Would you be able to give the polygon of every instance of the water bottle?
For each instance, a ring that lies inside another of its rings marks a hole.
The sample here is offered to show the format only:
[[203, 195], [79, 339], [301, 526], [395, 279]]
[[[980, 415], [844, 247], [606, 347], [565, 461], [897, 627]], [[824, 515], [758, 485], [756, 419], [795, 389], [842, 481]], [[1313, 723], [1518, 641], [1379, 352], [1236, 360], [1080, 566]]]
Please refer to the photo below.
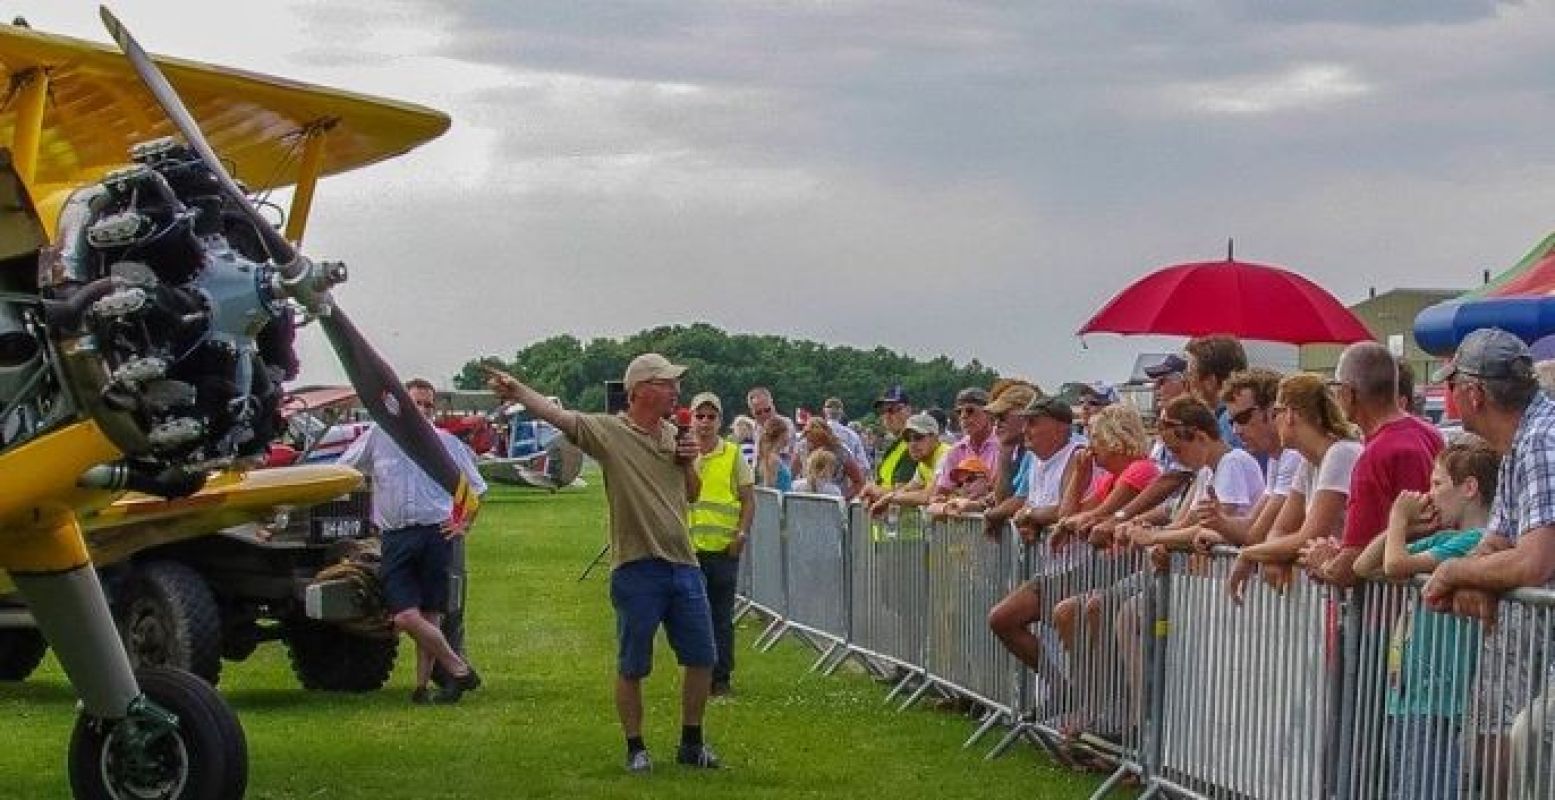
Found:
[[895, 503], [891, 503], [888, 507], [886, 518], [886, 534], [888, 539], [898, 539], [900, 514], [900, 506]]

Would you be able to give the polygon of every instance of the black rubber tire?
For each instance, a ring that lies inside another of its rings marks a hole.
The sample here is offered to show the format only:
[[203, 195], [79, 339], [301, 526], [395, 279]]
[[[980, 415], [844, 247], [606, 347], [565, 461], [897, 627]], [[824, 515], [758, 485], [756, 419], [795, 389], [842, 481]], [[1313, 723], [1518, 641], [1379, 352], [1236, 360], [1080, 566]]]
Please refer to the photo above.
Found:
[[302, 617], [294, 617], [285, 621], [283, 630], [292, 669], [302, 686], [311, 691], [362, 693], [378, 690], [385, 684], [392, 673], [398, 650], [398, 636], [363, 636], [333, 625]]
[[27, 679], [41, 662], [47, 650], [47, 642], [37, 629], [0, 629], [0, 681], [17, 682]]
[[134, 566], [117, 599], [115, 612], [121, 637], [134, 667], [165, 667], [193, 673], [214, 686], [218, 683], [221, 669], [221, 628], [220, 613], [213, 594], [202, 576], [186, 565], [172, 561], [152, 561]]
[[162, 668], [146, 668], [135, 673], [142, 692], [157, 705], [179, 718], [178, 730], [170, 737], [157, 742], [156, 749], [162, 769], [150, 774], [132, 777], [125, 774], [115, 725], [81, 714], [77, 719], [69, 747], [68, 770], [73, 795], [80, 800], [107, 800], [130, 797], [166, 797], [175, 800], [204, 800], [208, 798], [241, 798], [246, 790], [248, 763], [245, 735], [235, 715], [208, 683], [190, 673]]

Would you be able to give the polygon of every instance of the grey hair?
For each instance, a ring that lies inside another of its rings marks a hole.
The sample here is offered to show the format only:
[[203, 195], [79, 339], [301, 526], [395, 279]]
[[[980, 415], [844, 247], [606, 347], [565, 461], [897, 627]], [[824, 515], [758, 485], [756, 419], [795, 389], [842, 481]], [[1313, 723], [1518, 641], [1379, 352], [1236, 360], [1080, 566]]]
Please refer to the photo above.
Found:
[[1336, 368], [1336, 378], [1352, 387], [1358, 398], [1368, 407], [1384, 404], [1396, 405], [1398, 372], [1396, 359], [1386, 347], [1376, 342], [1358, 342], [1347, 347], [1341, 355]]

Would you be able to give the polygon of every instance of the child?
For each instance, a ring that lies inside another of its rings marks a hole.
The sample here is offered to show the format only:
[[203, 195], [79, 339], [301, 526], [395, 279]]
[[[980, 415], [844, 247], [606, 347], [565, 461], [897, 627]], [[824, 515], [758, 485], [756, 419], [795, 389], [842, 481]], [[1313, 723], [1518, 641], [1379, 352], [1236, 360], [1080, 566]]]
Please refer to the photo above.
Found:
[[[1478, 629], [1469, 622], [1423, 608], [1416, 593], [1408, 597], [1413, 607], [1397, 619], [1388, 653], [1388, 754], [1391, 798], [1457, 798], [1460, 781], [1462, 718], [1479, 647]], [[1443, 561], [1468, 554], [1480, 541], [1495, 491], [1500, 457], [1479, 437], [1465, 434], [1441, 451], [1433, 469], [1429, 494], [1402, 492], [1394, 503], [1386, 533], [1374, 540], [1356, 561], [1355, 571], [1364, 576], [1403, 580], [1433, 571]], [[1440, 530], [1410, 543], [1409, 533], [1426, 523]]]
[[803, 477], [793, 482], [792, 491], [831, 495], [839, 497], [843, 496], [842, 488], [834, 478], [837, 471], [837, 456], [829, 450], [817, 449], [811, 451], [805, 461]]

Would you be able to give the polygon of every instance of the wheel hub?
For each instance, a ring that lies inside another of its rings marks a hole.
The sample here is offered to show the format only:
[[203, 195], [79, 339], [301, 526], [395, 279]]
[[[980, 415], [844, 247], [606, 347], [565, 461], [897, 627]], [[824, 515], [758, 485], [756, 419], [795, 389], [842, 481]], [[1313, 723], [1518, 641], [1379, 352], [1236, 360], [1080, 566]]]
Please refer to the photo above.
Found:
[[170, 663], [169, 654], [171, 632], [160, 611], [148, 603], [136, 602], [130, 611], [128, 631], [128, 649], [137, 665], [166, 665]]
[[179, 718], [142, 696], [132, 702], [125, 719], [116, 724], [108, 734], [102, 753], [100, 766], [103, 783], [115, 800], [158, 800], [179, 797], [189, 777], [189, 754], [179, 731]]

